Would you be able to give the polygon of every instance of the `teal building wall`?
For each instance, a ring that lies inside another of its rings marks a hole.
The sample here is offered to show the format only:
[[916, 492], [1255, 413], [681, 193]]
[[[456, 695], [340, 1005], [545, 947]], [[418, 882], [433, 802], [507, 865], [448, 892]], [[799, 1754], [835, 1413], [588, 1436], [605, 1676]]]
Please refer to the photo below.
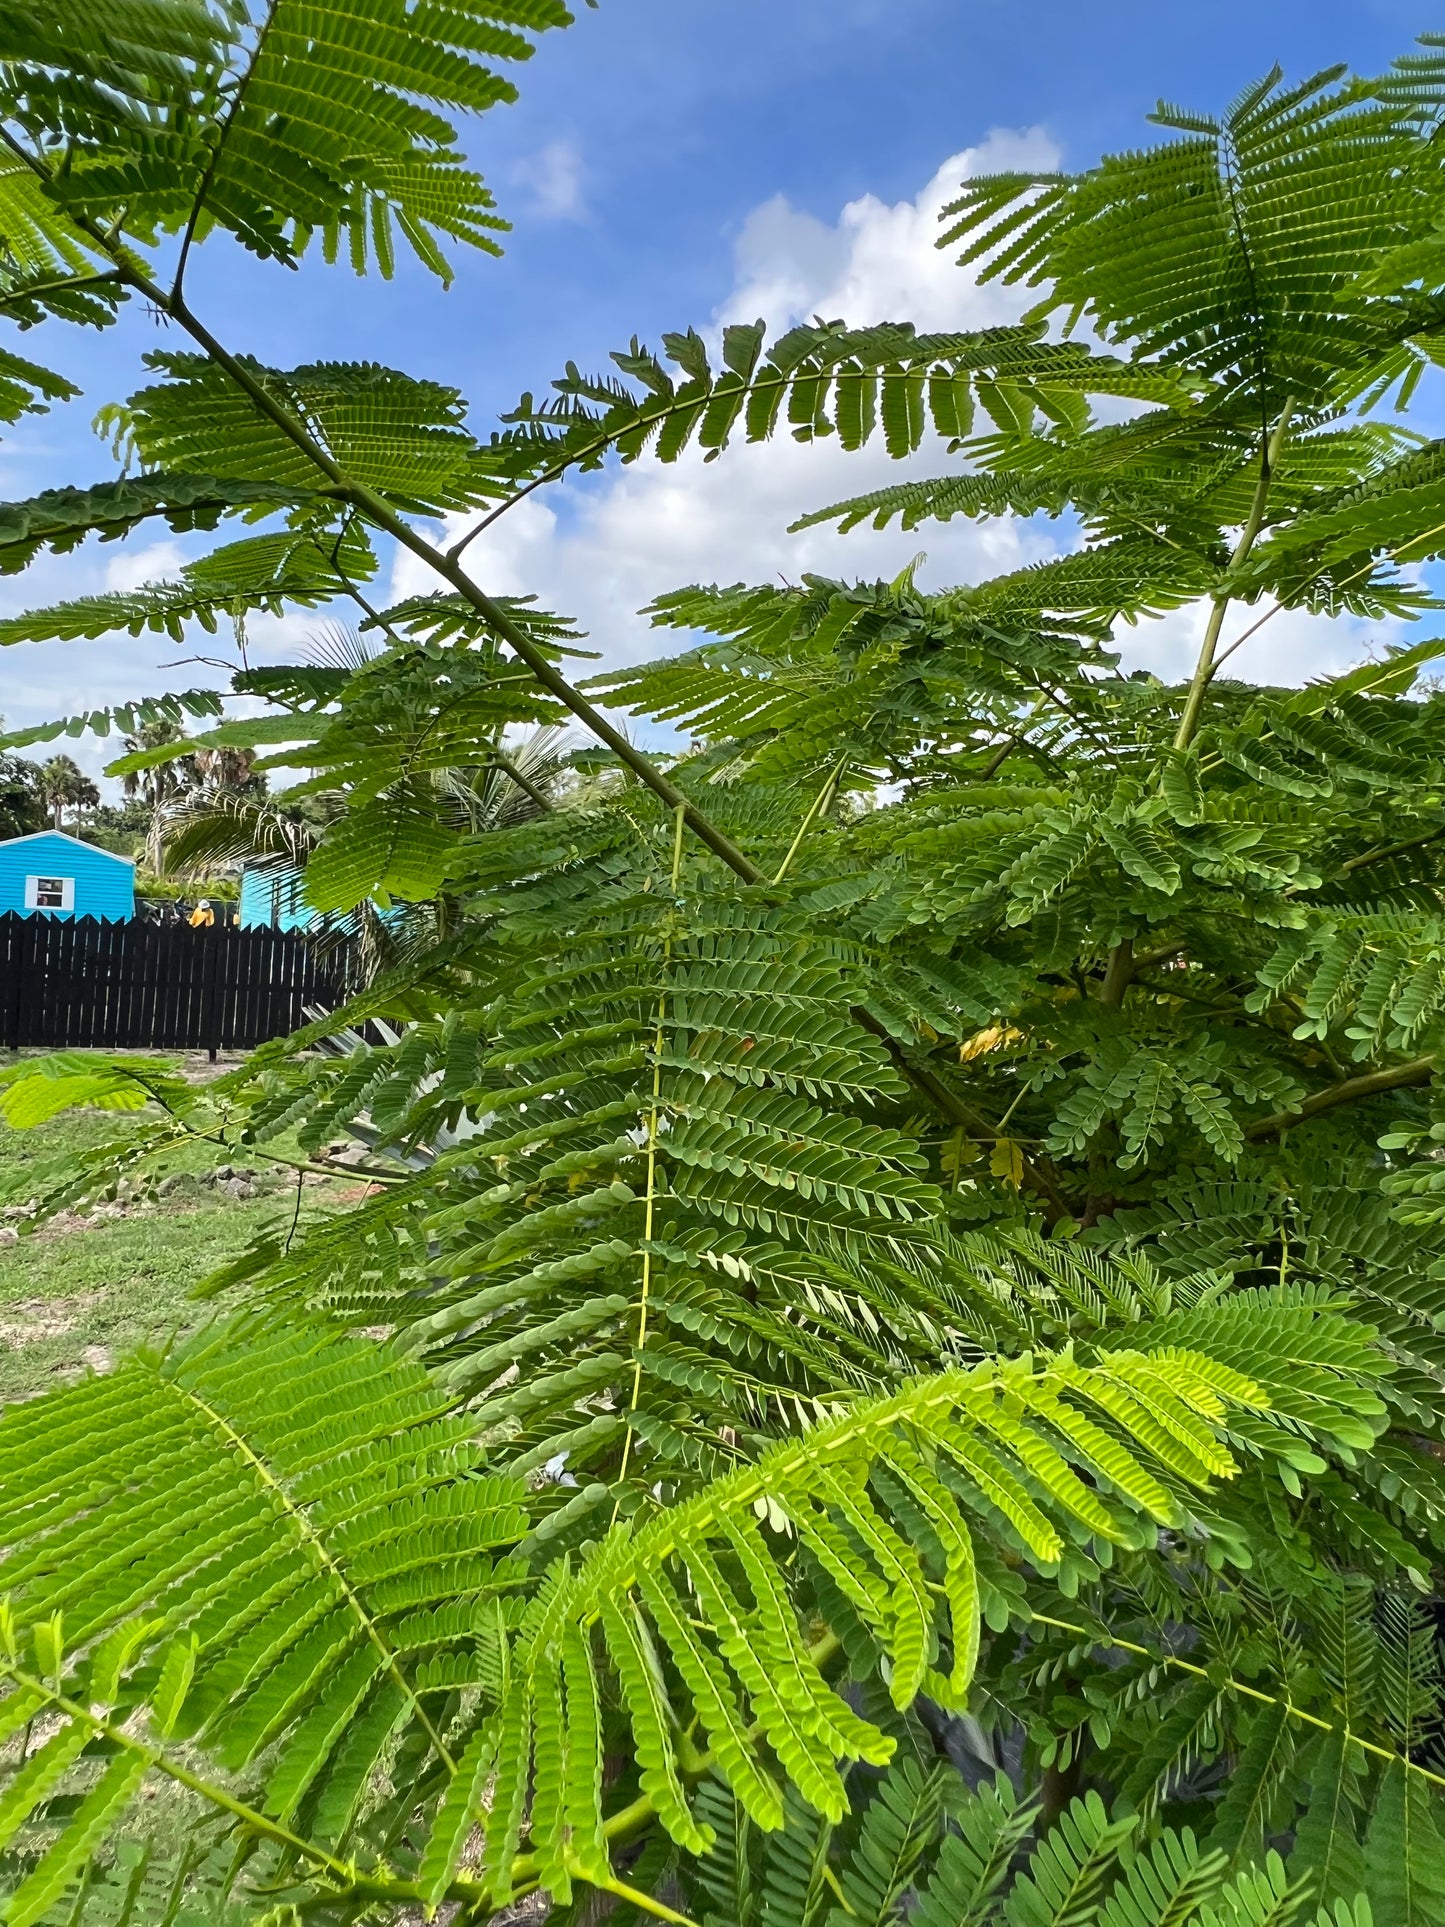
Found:
[[88, 916], [112, 921], [132, 919], [135, 909], [134, 862], [59, 831], [48, 830], [0, 842], [0, 915], [8, 912], [69, 918]]

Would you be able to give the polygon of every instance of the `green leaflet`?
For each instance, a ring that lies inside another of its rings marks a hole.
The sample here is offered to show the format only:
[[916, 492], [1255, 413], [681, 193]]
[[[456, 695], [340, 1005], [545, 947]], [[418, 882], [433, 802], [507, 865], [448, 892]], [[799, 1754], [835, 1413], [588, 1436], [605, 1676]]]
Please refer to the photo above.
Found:
[[1359, 1757], [1340, 1733], [1324, 1737], [1316, 1751], [1307, 1807], [1297, 1829], [1291, 1867], [1314, 1874], [1318, 1896], [1325, 1904], [1349, 1897], [1364, 1887], [1364, 1865], [1357, 1833], [1360, 1798]]
[[1116, 1851], [1135, 1829], [1133, 1818], [1111, 1820], [1096, 1793], [1072, 1802], [1060, 1816], [1056, 1827], [1033, 1853], [1027, 1872], [1014, 1883], [1003, 1912], [1009, 1927], [1075, 1927], [1089, 1918]]
[[99, 484], [89, 489], [49, 490], [30, 500], [0, 505], [0, 573], [19, 573], [45, 547], [64, 554], [96, 531], [106, 538], [119, 538], [152, 517], [162, 517], [174, 531], [214, 528], [222, 516], [229, 514], [257, 517], [305, 498], [310, 480], [230, 478], [216, 479], [203, 472], [150, 474]]
[[916, 1881], [920, 1865], [937, 1832], [946, 1788], [945, 1774], [939, 1770], [927, 1776], [909, 1761], [883, 1778], [876, 1797], [868, 1804], [856, 1848], [840, 1879], [847, 1911], [854, 1918], [881, 1926], [892, 1918]]
[[[226, 228], [254, 253], [294, 262], [317, 235], [332, 259], [343, 244], [358, 271], [373, 257], [384, 274], [392, 272], [397, 229], [425, 265], [449, 279], [440, 236], [496, 251], [491, 195], [465, 162], [447, 113], [476, 113], [516, 92], [493, 64], [525, 59], [532, 50], [529, 34], [568, 23], [567, 13], [549, 1], [494, 5], [485, 21], [445, 12], [412, 22], [378, 5], [359, 6], [318, 25], [286, 0], [276, 0], [250, 33], [248, 17], [189, 9], [159, 21], [145, 6], [126, 6], [114, 21], [79, 23], [69, 12], [19, 16], [6, 95], [7, 112], [25, 119], [48, 106], [48, 76], [58, 66], [104, 84], [77, 89], [70, 133], [81, 160], [52, 183], [52, 203], [107, 230], [119, 218], [141, 238], [196, 223]], [[63, 224], [50, 246], [59, 253], [71, 247]], [[291, 131], [284, 142], [273, 136], [278, 116]]]
[[[374, 364], [321, 362], [286, 371], [246, 364], [277, 407], [307, 422], [328, 453], [355, 481], [385, 494], [401, 507], [422, 514], [465, 505], [494, 493], [491, 464], [462, 424], [462, 403], [457, 391]], [[159, 352], [147, 359], [167, 379], [133, 394], [125, 410], [125, 431], [146, 464], [198, 476], [218, 467], [229, 476], [274, 484], [305, 500], [320, 478], [313, 460], [219, 368], [197, 353]]]
[[[476, 1448], [418, 1371], [376, 1352], [366, 1355], [316, 1331], [242, 1342], [223, 1326], [168, 1354], [10, 1413], [0, 1427], [0, 1504], [11, 1554], [7, 1571], [16, 1620], [44, 1635], [35, 1648], [55, 1691], [73, 1693], [74, 1660], [59, 1648], [52, 1616], [64, 1609], [67, 1647], [105, 1635], [93, 1682], [125, 1700], [151, 1654], [150, 1729], [158, 1737], [204, 1733], [209, 1747], [238, 1766], [268, 1742], [283, 1742], [269, 1774], [268, 1808], [288, 1819], [311, 1789], [343, 1828], [362, 1773], [373, 1766], [403, 1703], [420, 1716], [401, 1661], [416, 1582], [441, 1569], [449, 1592], [457, 1558], [466, 1560], [474, 1589], [488, 1586], [487, 1552], [515, 1542], [524, 1528], [515, 1485], [474, 1474]], [[17, 1824], [73, 1764], [89, 1733], [81, 1721], [66, 1726], [15, 1777], [0, 1806]], [[99, 1565], [92, 1557], [95, 1497], [109, 1493], [106, 1529], [116, 1550]], [[437, 1631], [441, 1650], [471, 1647], [471, 1614]], [[383, 1677], [394, 1691], [380, 1717], [357, 1723], [359, 1709]], [[99, 1839], [114, 1808], [98, 1791], [83, 1812]], [[164, 1618], [149, 1609], [159, 1587], [167, 1604]]]
[[1437, 1916], [1445, 1899], [1445, 1849], [1427, 1797], [1411, 1784], [1413, 1777], [1394, 1764], [1382, 1776], [1364, 1841], [1364, 1886], [1369, 1897], [1373, 1919], [1383, 1927], [1416, 1927]]
[[1281, 1708], [1264, 1708], [1254, 1720], [1209, 1837], [1210, 1848], [1226, 1855], [1231, 1865], [1261, 1859], [1280, 1791], [1280, 1781], [1292, 1765], [1293, 1735]]
[[[760, 1825], [777, 1824], [778, 1809], [737, 1709], [741, 1698], [805, 1798], [831, 1819], [843, 1812], [834, 1763], [839, 1757], [889, 1758], [892, 1743], [851, 1714], [824, 1684], [804, 1647], [778, 1574], [776, 1551], [759, 1528], [757, 1512], [794, 1514], [826, 1564], [833, 1557], [844, 1584], [858, 1559], [809, 1518], [814, 1499], [843, 1520], [879, 1568], [854, 1596], [872, 1614], [880, 1578], [888, 1605], [872, 1628], [893, 1668], [898, 1705], [907, 1705], [922, 1679], [933, 1617], [923, 1588], [911, 1595], [907, 1575], [916, 1555], [874, 1508], [885, 1488], [874, 1475], [869, 1498], [861, 1488], [878, 1453], [888, 1453], [932, 1514], [954, 1564], [973, 1531], [995, 1532], [1006, 1517], [1036, 1560], [1056, 1558], [1062, 1545], [1043, 1512], [1096, 1524], [1090, 1500], [1048, 1475], [1060, 1452], [1043, 1427], [990, 1419], [994, 1398], [1014, 1381], [1026, 1393], [1033, 1371], [982, 1369], [933, 1382], [814, 1429], [800, 1444], [773, 1448], [761, 1461], [624, 1540], [554, 1589], [529, 1638], [526, 1665], [556, 1720], [562, 1692], [556, 1649], [600, 1617], [623, 1686], [639, 1697], [638, 1740], [674, 1825], [680, 1821], [672, 1750], [650, 1676], [639, 1664], [633, 1599], [646, 1607], [658, 1640], [676, 1664], [709, 1744], [743, 1804]], [[1197, 1441], [1187, 1418], [1191, 1403], [1217, 1409], [1176, 1353], [1162, 1376], [1147, 1358], [1119, 1353], [1105, 1373], [1074, 1366], [1038, 1375], [1062, 1405], [1095, 1403], [1147, 1439], [1171, 1472], [1200, 1482], [1229, 1467], [1228, 1455], [1198, 1442], [1204, 1458], [1180, 1453], [1184, 1437]], [[972, 1520], [922, 1470], [934, 1455], [963, 1469]], [[956, 1573], [954, 1639], [967, 1645], [968, 1581]], [[730, 1548], [747, 1580], [748, 1606], [718, 1562], [719, 1544]], [[680, 1608], [672, 1564], [695, 1596], [704, 1625], [695, 1628]], [[1007, 1476], [1041, 1529], [1011, 1506], [999, 1481]], [[985, 1440], [999, 1470], [988, 1475], [968, 1433]], [[1010, 1446], [1020, 1473], [1003, 1473]], [[1123, 1394], [1124, 1383], [1137, 1387], [1144, 1403]], [[888, 1445], [895, 1431], [917, 1445]]]
[[436, 821], [432, 813], [417, 802], [388, 798], [344, 817], [329, 830], [306, 869], [305, 891], [310, 907], [320, 911], [347, 911], [373, 892], [382, 891], [405, 898], [424, 899], [437, 892], [454, 840]]
[[[325, 531], [304, 527], [232, 542], [178, 571], [176, 579], [72, 601], [5, 620], [0, 626], [0, 643], [96, 637], [121, 631], [136, 635], [153, 630], [180, 642], [190, 619], [215, 634], [221, 616], [237, 616], [251, 610], [280, 615], [288, 606], [314, 607], [342, 592], [347, 581], [363, 583], [375, 572], [375, 559], [365, 541], [353, 530], [333, 539]], [[136, 724], [116, 717], [119, 728], [133, 734]], [[88, 727], [105, 732], [93, 719]]]
[[482, 1809], [482, 1795], [496, 1756], [497, 1738], [495, 1730], [484, 1726], [474, 1733], [443, 1796], [421, 1862], [420, 1881], [429, 1911], [434, 1911], [456, 1873], [470, 1830]]
[[114, 1825], [139, 1788], [147, 1766], [144, 1758], [124, 1754], [114, 1761], [84, 1798], [64, 1831], [9, 1898], [5, 1919], [16, 1927], [31, 1927], [64, 1895], [90, 1856]]

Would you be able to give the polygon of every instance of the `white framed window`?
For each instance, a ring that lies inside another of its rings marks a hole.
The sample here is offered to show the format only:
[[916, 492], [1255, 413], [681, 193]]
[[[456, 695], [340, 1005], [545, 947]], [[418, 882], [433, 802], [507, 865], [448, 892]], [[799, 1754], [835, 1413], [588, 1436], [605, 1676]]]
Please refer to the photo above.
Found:
[[41, 876], [27, 876], [26, 881], [25, 904], [28, 910], [74, 911], [74, 879], [69, 877]]

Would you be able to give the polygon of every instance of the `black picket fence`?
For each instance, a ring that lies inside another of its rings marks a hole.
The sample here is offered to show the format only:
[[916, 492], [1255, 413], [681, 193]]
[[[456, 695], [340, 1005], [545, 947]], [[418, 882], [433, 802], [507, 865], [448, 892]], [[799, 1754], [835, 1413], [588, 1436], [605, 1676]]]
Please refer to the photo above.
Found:
[[300, 934], [220, 925], [208, 928], [7, 913], [0, 916], [0, 1044], [8, 1048], [147, 1048], [209, 1050], [247, 1048], [289, 1032], [304, 1022], [307, 1006], [333, 1007], [345, 994], [345, 960], [340, 954], [319, 955]]

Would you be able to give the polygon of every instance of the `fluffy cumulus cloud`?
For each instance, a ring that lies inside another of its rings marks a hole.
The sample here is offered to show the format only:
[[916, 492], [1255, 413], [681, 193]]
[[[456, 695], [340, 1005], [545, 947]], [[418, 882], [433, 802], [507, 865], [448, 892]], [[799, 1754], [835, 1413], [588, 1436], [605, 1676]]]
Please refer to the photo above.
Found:
[[1060, 153], [1040, 128], [1018, 131], [996, 130], [981, 144], [947, 157], [916, 198], [889, 205], [871, 194], [846, 204], [834, 226], [793, 208], [784, 196], [775, 196], [750, 213], [735, 243], [736, 286], [719, 311], [725, 320], [749, 320], [762, 315], [775, 327], [820, 315], [862, 325], [904, 318], [927, 330], [981, 327], [1016, 320], [1021, 304], [1020, 293], [997, 282], [981, 285], [937, 244], [942, 211], [957, 195], [961, 181], [976, 174], [1057, 167]]
[[[661, 592], [692, 582], [794, 581], [807, 572], [846, 577], [891, 577], [922, 551], [918, 581], [928, 587], [981, 579], [1061, 551], [1072, 539], [1061, 524], [1012, 522], [927, 524], [914, 531], [857, 529], [843, 537], [825, 526], [789, 534], [789, 524], [806, 510], [947, 465], [942, 447], [925, 445], [908, 464], [891, 463], [879, 445], [849, 455], [832, 442], [799, 446], [784, 433], [765, 447], [736, 446], [710, 463], [694, 451], [666, 467], [651, 458], [525, 501], [472, 544], [471, 566], [485, 586], [506, 593], [535, 593], [548, 606], [576, 617], [606, 664], [643, 660], [680, 646], [673, 632], [656, 633], [637, 612]], [[1042, 130], [996, 131], [979, 145], [948, 157], [914, 199], [889, 204], [870, 194], [847, 204], [832, 224], [776, 195], [752, 211], [735, 238], [735, 283], [711, 317], [714, 338], [727, 322], [766, 319], [771, 334], [816, 315], [861, 325], [905, 318], [926, 329], [976, 328], [1016, 320], [1026, 298], [1020, 290], [979, 282], [936, 245], [940, 213], [966, 176], [1003, 169], [1054, 166], [1060, 158]], [[1287, 613], [1268, 620], [1232, 660], [1239, 673], [1293, 683], [1344, 666], [1384, 637], [1377, 627]], [[1125, 661], [1172, 680], [1189, 673], [1206, 616], [1200, 606], [1120, 630], [1117, 641]], [[427, 571], [404, 555], [395, 571], [398, 594], [421, 591]], [[1252, 620], [1246, 613], [1228, 632], [1231, 638]]]
[[123, 544], [107, 552], [103, 548], [100, 553], [106, 556], [103, 571], [103, 591], [109, 593], [131, 590], [145, 583], [171, 578], [183, 565], [186, 559], [177, 543], [166, 539], [139, 548]]
[[[1009, 524], [945, 524], [914, 532], [858, 530], [843, 538], [827, 527], [789, 534], [789, 523], [813, 507], [943, 466], [941, 447], [925, 448], [908, 464], [893, 464], [879, 446], [849, 455], [833, 444], [798, 445], [784, 432], [768, 446], [736, 446], [711, 463], [695, 451], [664, 467], [651, 458], [523, 503], [472, 544], [471, 565], [484, 585], [503, 592], [535, 592], [545, 604], [575, 616], [607, 663], [643, 660], [677, 644], [652, 632], [636, 611], [661, 592], [692, 582], [796, 580], [805, 572], [858, 577], [893, 576], [923, 550], [919, 581], [932, 585], [977, 579], [1052, 553], [1055, 534]], [[935, 247], [939, 212], [967, 174], [1018, 165], [1052, 165], [1058, 157], [1041, 132], [995, 134], [978, 147], [949, 157], [915, 199], [889, 205], [870, 195], [847, 205], [831, 226], [776, 196], [751, 213], [735, 240], [735, 284], [711, 317], [713, 333], [732, 320], [764, 318], [772, 334], [816, 313], [860, 323], [900, 317], [930, 328], [977, 328], [1017, 317], [1017, 292], [979, 284]], [[399, 594], [421, 590], [427, 571], [412, 557], [401, 557], [394, 582]]]

